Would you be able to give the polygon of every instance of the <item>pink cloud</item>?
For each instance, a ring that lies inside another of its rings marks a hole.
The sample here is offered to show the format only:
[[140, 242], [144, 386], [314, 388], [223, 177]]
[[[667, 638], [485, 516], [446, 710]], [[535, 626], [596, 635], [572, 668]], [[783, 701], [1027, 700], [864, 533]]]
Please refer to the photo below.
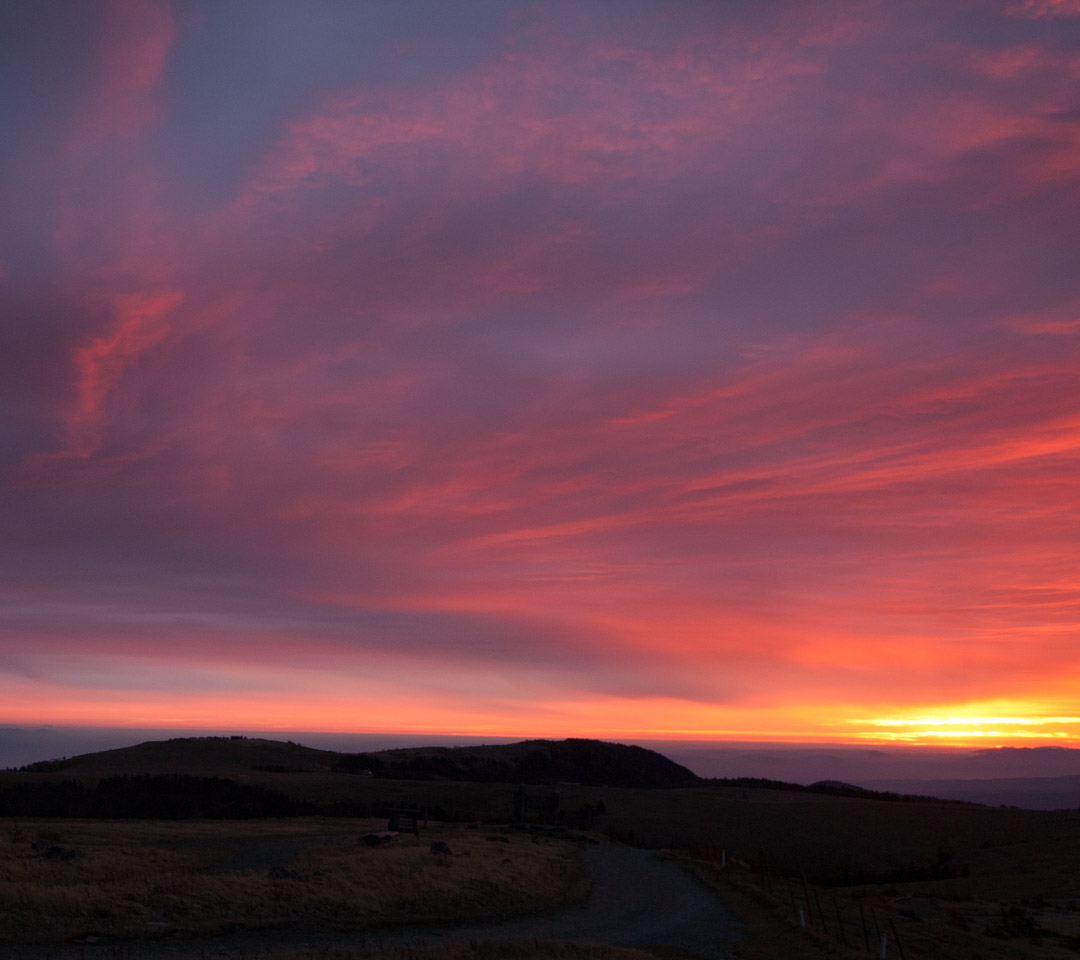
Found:
[[460, 186], [482, 171], [485, 187], [533, 174], [564, 185], [586, 184], [613, 200], [625, 196], [626, 183], [633, 184], [635, 197], [645, 179], [658, 183], [700, 168], [700, 163], [725, 164], [718, 146], [728, 140], [737, 151], [746, 132], [796, 99], [813, 95], [833, 49], [856, 43], [870, 29], [863, 12], [850, 16], [834, 10], [823, 22], [795, 16], [774, 34], [762, 36], [731, 28], [680, 41], [664, 52], [587, 37], [574, 39], [552, 26], [538, 29], [528, 50], [509, 43], [500, 55], [439, 89], [359, 95], [344, 92], [328, 96], [318, 113], [292, 120], [274, 152], [263, 162], [251, 187], [254, 197], [296, 189], [318, 189], [329, 177], [362, 187], [387, 166], [409, 178], [422, 174], [425, 164], [439, 162], [441, 176], [451, 176]]
[[1076, 0], [1022, 0], [1019, 3], [1015, 3], [1006, 8], [1005, 13], [1008, 16], [1034, 18], [1049, 18], [1061, 16], [1080, 16], [1080, 2]]
[[87, 457], [101, 444], [100, 432], [107, 418], [105, 404], [126, 370], [136, 364], [142, 354], [158, 345], [168, 333], [167, 317], [181, 302], [183, 296], [174, 292], [156, 294], [136, 294], [118, 298], [113, 329], [86, 346], [76, 347], [75, 354], [77, 400], [67, 422], [69, 451], [78, 456]]
[[157, 99], [158, 85], [177, 33], [169, 5], [158, 0], [109, 0], [104, 5], [97, 59], [97, 73], [87, 90], [85, 107], [68, 143], [68, 151], [74, 156], [99, 147], [110, 137], [126, 140], [134, 139], [158, 122], [161, 108]]
[[1080, 316], [1073, 314], [1066, 315], [1034, 316], [1027, 315], [1003, 318], [999, 321], [999, 325], [1023, 334], [1062, 336], [1069, 336], [1080, 334]]

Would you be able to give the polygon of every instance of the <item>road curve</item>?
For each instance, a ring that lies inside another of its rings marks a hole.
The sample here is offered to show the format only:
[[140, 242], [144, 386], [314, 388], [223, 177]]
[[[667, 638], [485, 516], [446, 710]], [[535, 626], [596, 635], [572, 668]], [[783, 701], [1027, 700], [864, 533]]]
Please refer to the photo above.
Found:
[[733, 955], [731, 948], [737, 933], [737, 924], [712, 893], [674, 864], [649, 851], [607, 844], [588, 848], [585, 858], [594, 880], [594, 891], [587, 901], [548, 914], [495, 924], [479, 924], [449, 928], [437, 940], [453, 937], [479, 940], [540, 939], [591, 941], [629, 947], [660, 947], [681, 951], [706, 960], [729, 960]]
[[246, 932], [234, 936], [185, 941], [168, 940], [40, 945], [12, 949], [11, 960], [200, 960], [252, 956], [271, 959], [275, 953], [305, 949], [362, 947], [382, 948], [430, 946], [462, 939], [473, 941], [527, 939], [586, 941], [631, 947], [660, 948], [708, 960], [732, 960], [738, 925], [711, 892], [680, 868], [652, 852], [610, 844], [588, 846], [584, 857], [595, 884], [591, 896], [584, 902], [542, 914], [500, 922], [406, 928], [372, 934], [275, 930]]

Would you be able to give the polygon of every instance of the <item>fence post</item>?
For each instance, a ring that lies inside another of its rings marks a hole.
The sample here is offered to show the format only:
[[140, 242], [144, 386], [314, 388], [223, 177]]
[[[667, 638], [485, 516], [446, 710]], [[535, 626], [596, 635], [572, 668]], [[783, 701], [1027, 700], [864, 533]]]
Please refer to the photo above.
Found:
[[860, 916], [864, 938], [865, 949], [868, 955], [870, 952], [870, 942], [868, 930], [866, 922], [865, 911], [863, 905], [859, 903]]
[[886, 960], [886, 952], [887, 946], [886, 935], [882, 932], [880, 940], [880, 951], [879, 956], [880, 960]]
[[821, 924], [822, 931], [828, 936], [828, 930], [817, 889], [814, 890], [814, 899], [816, 904], [819, 917]]
[[834, 904], [840, 937], [842, 944], [846, 947], [848, 946], [843, 921], [837, 900], [834, 896]]
[[907, 960], [893, 919], [890, 915], [889, 921], [901, 960]]

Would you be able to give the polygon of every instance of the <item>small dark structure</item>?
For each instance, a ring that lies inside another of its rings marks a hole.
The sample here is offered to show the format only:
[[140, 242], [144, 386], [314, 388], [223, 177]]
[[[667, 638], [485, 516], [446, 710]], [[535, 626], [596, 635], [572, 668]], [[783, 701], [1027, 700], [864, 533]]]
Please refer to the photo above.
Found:
[[393, 832], [410, 833], [417, 837], [419, 836], [420, 821], [424, 814], [423, 810], [416, 808], [390, 808], [388, 830]]
[[519, 785], [514, 791], [514, 805], [512, 823], [516, 825], [537, 824], [554, 825], [558, 822], [560, 813], [560, 795], [558, 791], [539, 792], [530, 790], [524, 785]]

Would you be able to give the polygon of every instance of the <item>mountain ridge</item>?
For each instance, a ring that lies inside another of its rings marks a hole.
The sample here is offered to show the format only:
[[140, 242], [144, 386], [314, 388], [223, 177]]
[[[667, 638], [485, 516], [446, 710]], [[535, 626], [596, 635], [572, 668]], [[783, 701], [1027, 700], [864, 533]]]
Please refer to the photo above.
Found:
[[308, 773], [315, 772], [365, 775], [383, 779], [555, 784], [563, 782], [594, 786], [661, 787], [688, 786], [702, 781], [696, 774], [672, 760], [644, 747], [573, 737], [561, 741], [537, 739], [508, 744], [449, 747], [411, 747], [359, 753], [347, 753], [306, 747], [292, 742], [242, 737], [186, 737], [140, 744], [25, 765], [18, 770], [27, 773], [62, 773], [84, 777], [178, 774], [225, 777], [243, 776], [252, 772]]

